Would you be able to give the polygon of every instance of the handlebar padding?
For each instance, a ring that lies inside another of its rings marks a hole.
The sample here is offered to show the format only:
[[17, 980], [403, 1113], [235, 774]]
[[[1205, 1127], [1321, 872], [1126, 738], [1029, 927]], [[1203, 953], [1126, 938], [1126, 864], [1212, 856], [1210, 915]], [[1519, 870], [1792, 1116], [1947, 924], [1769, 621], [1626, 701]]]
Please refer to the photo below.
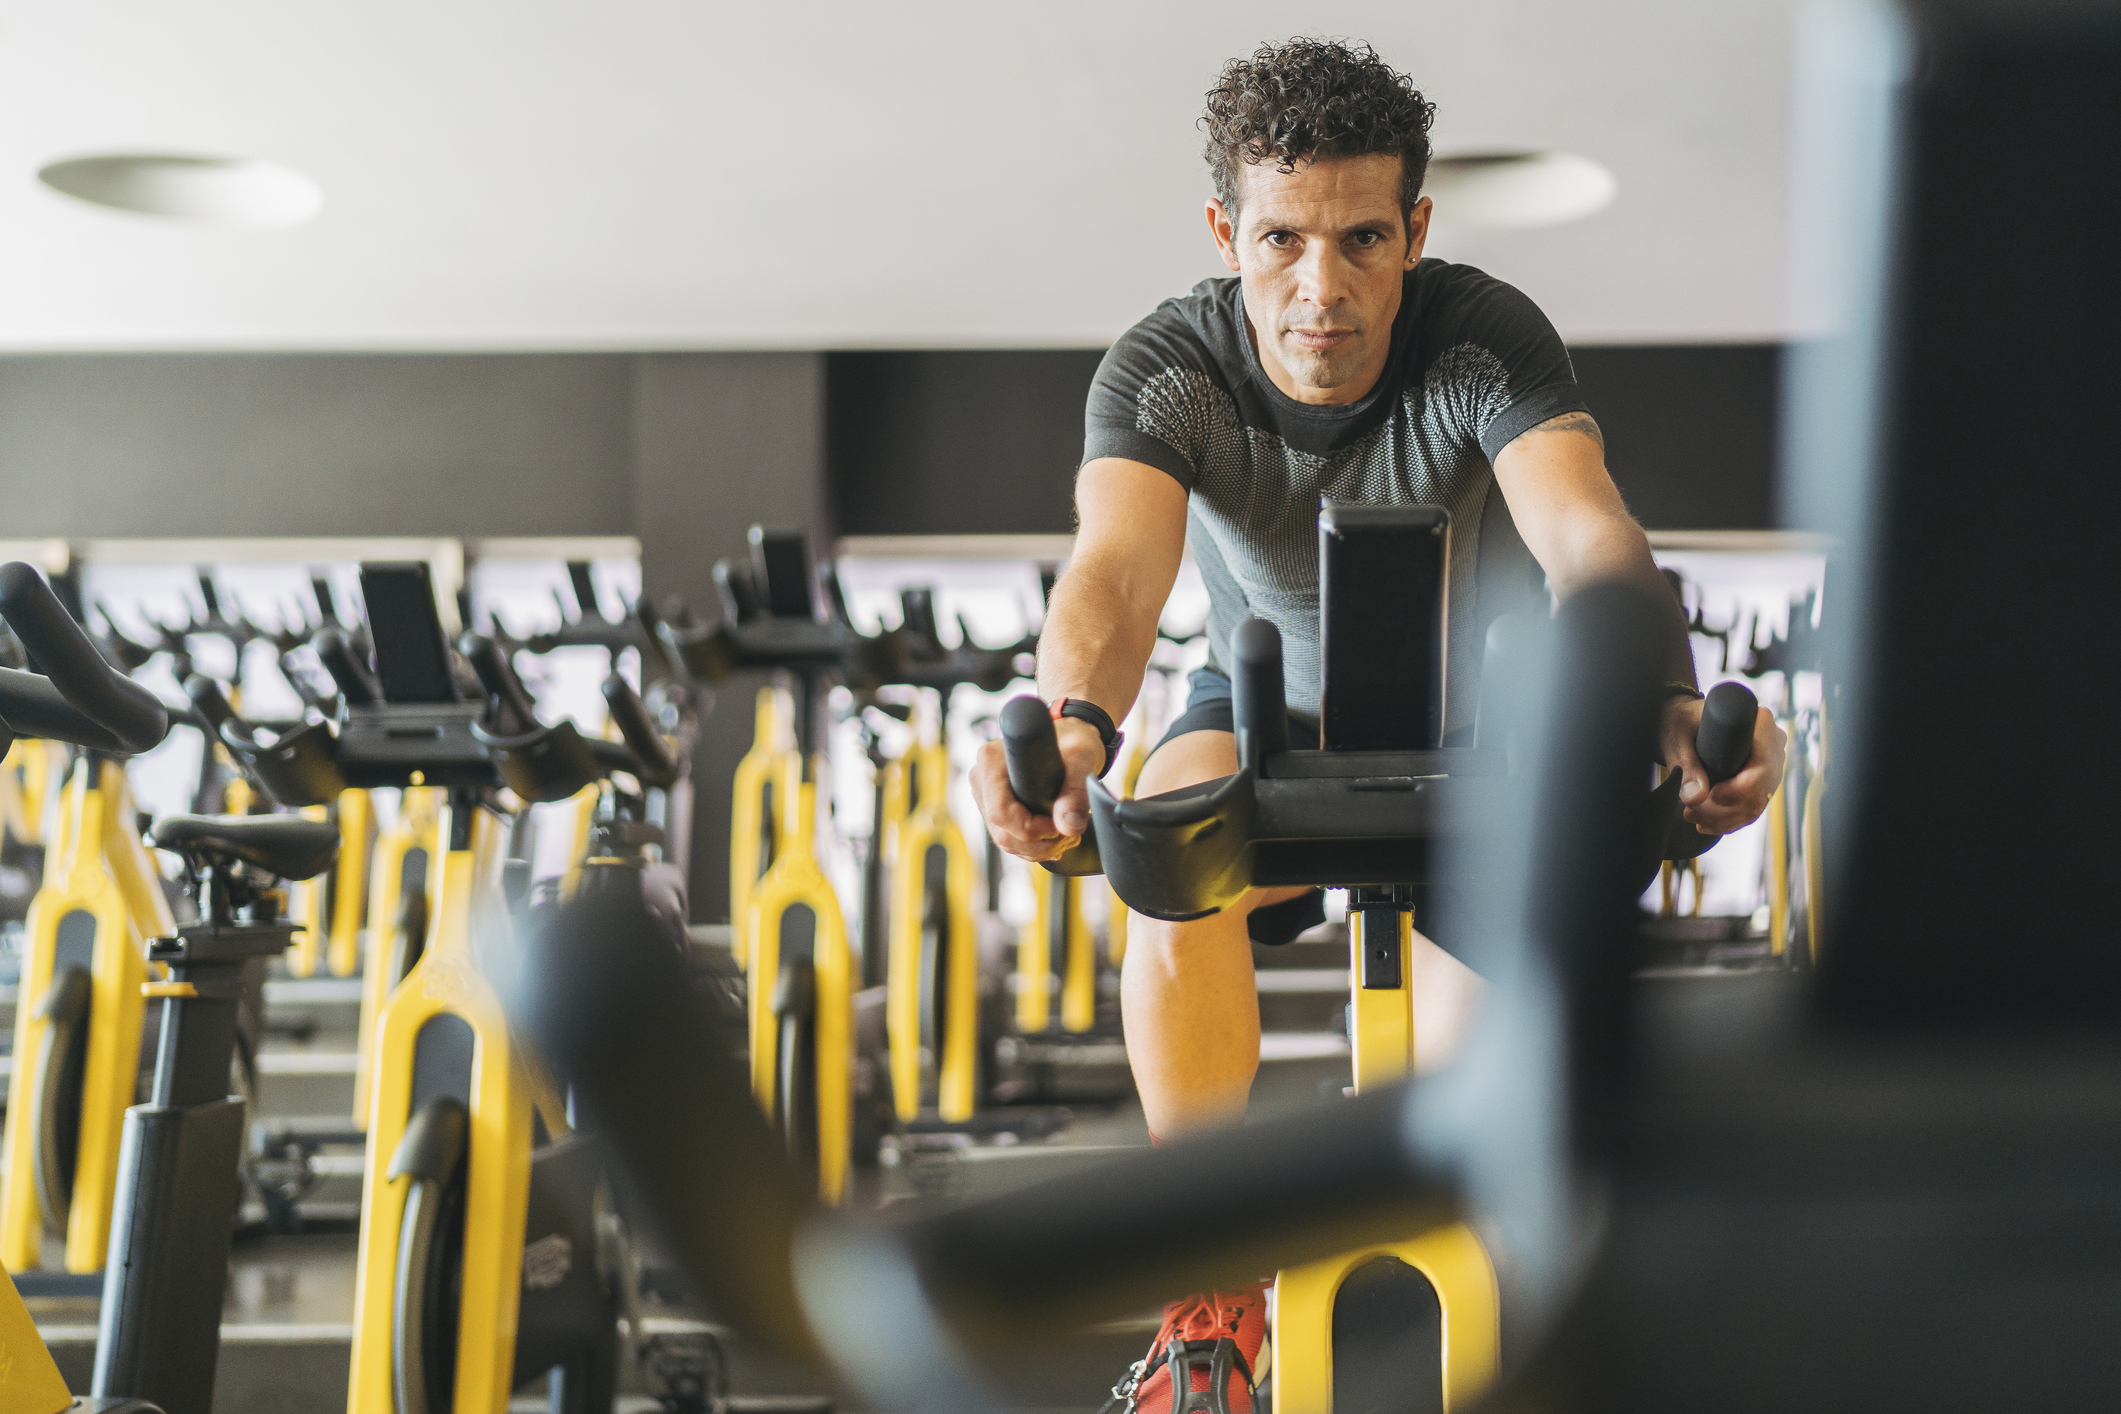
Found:
[[539, 725], [533, 702], [508, 660], [508, 654], [495, 640], [476, 634], [465, 634], [459, 639], [458, 650], [469, 661], [486, 693], [495, 702], [495, 727], [497, 734], [505, 736], [521, 735], [536, 730]]
[[1706, 697], [1694, 748], [1712, 783], [1719, 783], [1736, 775], [1750, 758], [1758, 707], [1757, 699], [1749, 689], [1737, 682], [1723, 682], [1712, 689]]
[[1256, 759], [1288, 750], [1288, 728], [1281, 635], [1277, 627], [1265, 618], [1252, 617], [1240, 625], [1234, 637], [1236, 663], [1233, 687], [1233, 724], [1241, 751], [1251, 741]]
[[[150, 750], [166, 736], [170, 722], [162, 705], [149, 690], [112, 669], [42, 577], [26, 563], [14, 562], [0, 566], [0, 611], [59, 696], [79, 714], [98, 726], [112, 745], [129, 753]], [[37, 730], [3, 702], [0, 712], [24, 730]], [[72, 741], [77, 737], [59, 730], [48, 734]]]
[[349, 705], [367, 706], [380, 704], [383, 699], [380, 685], [356, 653], [348, 635], [340, 629], [327, 627], [316, 632], [310, 645], [333, 680], [343, 700]]
[[645, 786], [666, 787], [676, 781], [678, 763], [651, 719], [642, 700], [623, 676], [613, 673], [606, 678], [602, 690], [610, 715], [626, 745], [638, 760], [637, 774]]
[[1050, 812], [1066, 781], [1066, 769], [1059, 750], [1055, 726], [1046, 705], [1034, 696], [1020, 695], [1004, 705], [999, 718], [1007, 772], [1013, 794], [1024, 807], [1041, 816]]

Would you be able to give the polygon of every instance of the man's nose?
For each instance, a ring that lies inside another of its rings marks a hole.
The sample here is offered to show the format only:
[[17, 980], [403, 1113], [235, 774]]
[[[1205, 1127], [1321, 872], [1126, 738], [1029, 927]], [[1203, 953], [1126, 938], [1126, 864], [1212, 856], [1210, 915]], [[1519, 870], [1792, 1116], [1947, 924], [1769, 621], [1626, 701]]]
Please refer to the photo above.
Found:
[[1349, 266], [1342, 253], [1327, 242], [1311, 242], [1299, 260], [1297, 268], [1300, 298], [1325, 310], [1331, 310], [1346, 298]]

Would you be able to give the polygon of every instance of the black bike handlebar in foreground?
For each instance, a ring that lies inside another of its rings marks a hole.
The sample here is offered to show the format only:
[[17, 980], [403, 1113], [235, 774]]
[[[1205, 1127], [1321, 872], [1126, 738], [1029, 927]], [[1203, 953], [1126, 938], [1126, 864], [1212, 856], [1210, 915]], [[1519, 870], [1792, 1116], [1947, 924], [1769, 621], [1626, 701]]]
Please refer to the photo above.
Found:
[[[976, 1363], [1093, 1318], [1476, 1213], [1495, 1227], [1523, 1351], [1534, 1349], [1578, 1279], [1596, 1229], [1582, 1225], [1577, 1173], [1613, 1153], [1625, 1056], [1626, 946], [1639, 885], [1632, 879], [1642, 764], [1653, 747], [1662, 609], [1637, 590], [1601, 585], [1563, 606], [1558, 661], [1527, 695], [1526, 769], [1486, 799], [1499, 814], [1477, 848], [1456, 851], [1446, 866], [1479, 908], [1466, 920], [1494, 989], [1458, 1063], [1444, 1072], [1299, 1115], [1187, 1140], [1044, 1183], [899, 1223], [856, 1222], [821, 1210], [758, 1107], [738, 1060], [742, 1017], [724, 1013], [661, 939], [640, 897], [630, 893], [583, 895], [529, 934], [501, 988], [513, 1018], [580, 1098], [649, 1223], [723, 1318], [787, 1356], [826, 1356], [870, 1407], [961, 1414], [993, 1409]], [[1032, 707], [1017, 706], [1013, 723], [1024, 737]]]
[[41, 671], [37, 673], [8, 672], [0, 681], [0, 718], [21, 731], [98, 750], [136, 753], [152, 749], [168, 732], [170, 715], [150, 691], [113, 669], [35, 569], [15, 561], [0, 566], [0, 612]]

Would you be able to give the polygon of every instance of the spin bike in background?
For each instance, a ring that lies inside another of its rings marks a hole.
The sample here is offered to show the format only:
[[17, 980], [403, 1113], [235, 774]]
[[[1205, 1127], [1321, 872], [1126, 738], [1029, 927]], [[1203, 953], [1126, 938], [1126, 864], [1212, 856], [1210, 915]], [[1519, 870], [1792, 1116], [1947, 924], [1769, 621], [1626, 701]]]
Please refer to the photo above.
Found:
[[[73, 1401], [10, 1283], [0, 1300], [0, 1406], [27, 1414], [71, 1409], [210, 1414], [233, 1225], [241, 1195], [239, 1168], [247, 1103], [228, 1086], [248, 975], [256, 962], [287, 947], [292, 929], [279, 919], [280, 880], [306, 878], [331, 864], [335, 835], [301, 820], [174, 816], [155, 825], [155, 844], [181, 854], [201, 921], [138, 940], [167, 976], [148, 982], [142, 965], [133, 984], [132, 1001], [157, 998], [162, 1010], [150, 1095], [123, 1113], [114, 1216], [107, 1215], [111, 1258], [105, 1269], [92, 1399]], [[53, 592], [29, 566], [0, 566], [0, 610], [49, 675], [0, 672], [0, 736], [11, 738], [15, 725], [94, 754], [135, 753], [153, 748], [168, 731], [169, 714], [154, 696], [111, 669]], [[100, 804], [87, 798], [86, 784], [73, 830], [87, 834]], [[19, 1131], [11, 1131], [10, 1152], [19, 1152]]]
[[423, 787], [446, 792], [435, 830], [441, 849], [428, 874], [428, 930], [417, 959], [380, 1007], [374, 1039], [349, 1409], [356, 1414], [420, 1414], [423, 1410], [502, 1414], [514, 1387], [550, 1370], [555, 1410], [609, 1411], [616, 1377], [618, 1294], [599, 1204], [604, 1175], [594, 1142], [573, 1129], [565, 1100], [507, 1028], [486, 971], [512, 956], [513, 915], [526, 905], [528, 864], [510, 860], [511, 826], [498, 810], [504, 782], [524, 801], [567, 799], [613, 769], [650, 781], [659, 771], [623, 745], [582, 737], [570, 723], [539, 727], [501, 649], [487, 640], [468, 639], [486, 701], [465, 702], [425, 564], [364, 564], [361, 579], [376, 656], [377, 702], [349, 702], [342, 723], [315, 723], [269, 743], [233, 723], [222, 734], [284, 804], [319, 804], [348, 788]]
[[[4, 1144], [0, 1152], [0, 1263], [25, 1276], [40, 1268], [47, 1233], [64, 1240], [64, 1271], [79, 1275], [100, 1272], [105, 1266], [125, 1109], [139, 1096], [147, 939], [171, 935], [175, 926], [160, 876], [140, 838], [137, 813], [126, 778], [126, 758], [160, 741], [84, 731], [48, 739], [47, 751], [67, 741], [72, 750], [41, 886], [26, 919]], [[39, 720], [18, 710], [13, 724], [25, 732], [39, 732]]]
[[[1413, 1072], [1416, 1048], [1409, 966], [1417, 891], [1432, 882], [1437, 848], [1487, 817], [1481, 802], [1507, 787], [1511, 747], [1500, 710], [1482, 717], [1490, 739], [1472, 748], [1442, 748], [1448, 517], [1440, 508], [1328, 504], [1320, 519], [1321, 751], [1291, 750], [1279, 632], [1266, 619], [1248, 619], [1234, 636], [1233, 713], [1241, 767], [1235, 775], [1146, 799], [1122, 800], [1097, 780], [1090, 783], [1092, 830], [1048, 871], [1107, 875], [1126, 904], [1149, 917], [1185, 922], [1236, 904], [1254, 887], [1303, 886], [1349, 889], [1350, 1029], [1356, 1094], [1398, 1083]], [[1274, 1414], [1332, 1414], [1334, 1385], [1333, 1310], [1341, 1287], [1354, 1272], [1378, 1262], [1397, 1262], [1419, 1273], [1434, 1291], [1442, 1320], [1441, 1393], [1445, 1409], [1469, 1408], [1498, 1369], [1500, 1313], [1494, 1266], [1472, 1229], [1452, 1223], [1277, 1274], [1272, 1312]], [[1065, 777], [1052, 721], [1035, 697], [1008, 704], [1002, 724], [1012, 790], [1033, 811], [1048, 811]], [[1750, 752], [1756, 704], [1746, 688], [1724, 683], [1710, 697], [1697, 747], [1715, 780], [1737, 773]], [[1642, 884], [1663, 858], [1695, 856], [1715, 844], [1678, 817], [1676, 770], [1652, 797], [1652, 827], [1640, 843]], [[1533, 621], [1503, 618], [1490, 631], [1482, 681], [1489, 701], [1508, 701], [1527, 650], [1512, 641], [1540, 632]], [[1224, 1342], [1175, 1342], [1168, 1352], [1173, 1390], [1232, 1357]], [[1139, 1364], [1114, 1395], [1126, 1401], [1150, 1372]], [[1379, 602], [1421, 607], [1387, 619], [1374, 614]]]

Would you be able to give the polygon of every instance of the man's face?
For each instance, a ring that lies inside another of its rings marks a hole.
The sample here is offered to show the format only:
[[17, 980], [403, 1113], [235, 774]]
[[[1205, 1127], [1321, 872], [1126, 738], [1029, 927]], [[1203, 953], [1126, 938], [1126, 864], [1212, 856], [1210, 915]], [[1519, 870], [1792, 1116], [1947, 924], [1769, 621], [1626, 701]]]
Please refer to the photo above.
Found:
[[1241, 167], [1240, 208], [1234, 226], [1218, 200], [1209, 200], [1207, 216], [1226, 264], [1241, 277], [1244, 302], [1263, 364], [1277, 386], [1300, 401], [1323, 404], [1354, 402], [1368, 392], [1384, 369], [1405, 272], [1421, 257], [1431, 204], [1423, 197], [1409, 222], [1400, 211], [1401, 158], [1388, 154], [1303, 161], [1285, 175], [1270, 162]]

